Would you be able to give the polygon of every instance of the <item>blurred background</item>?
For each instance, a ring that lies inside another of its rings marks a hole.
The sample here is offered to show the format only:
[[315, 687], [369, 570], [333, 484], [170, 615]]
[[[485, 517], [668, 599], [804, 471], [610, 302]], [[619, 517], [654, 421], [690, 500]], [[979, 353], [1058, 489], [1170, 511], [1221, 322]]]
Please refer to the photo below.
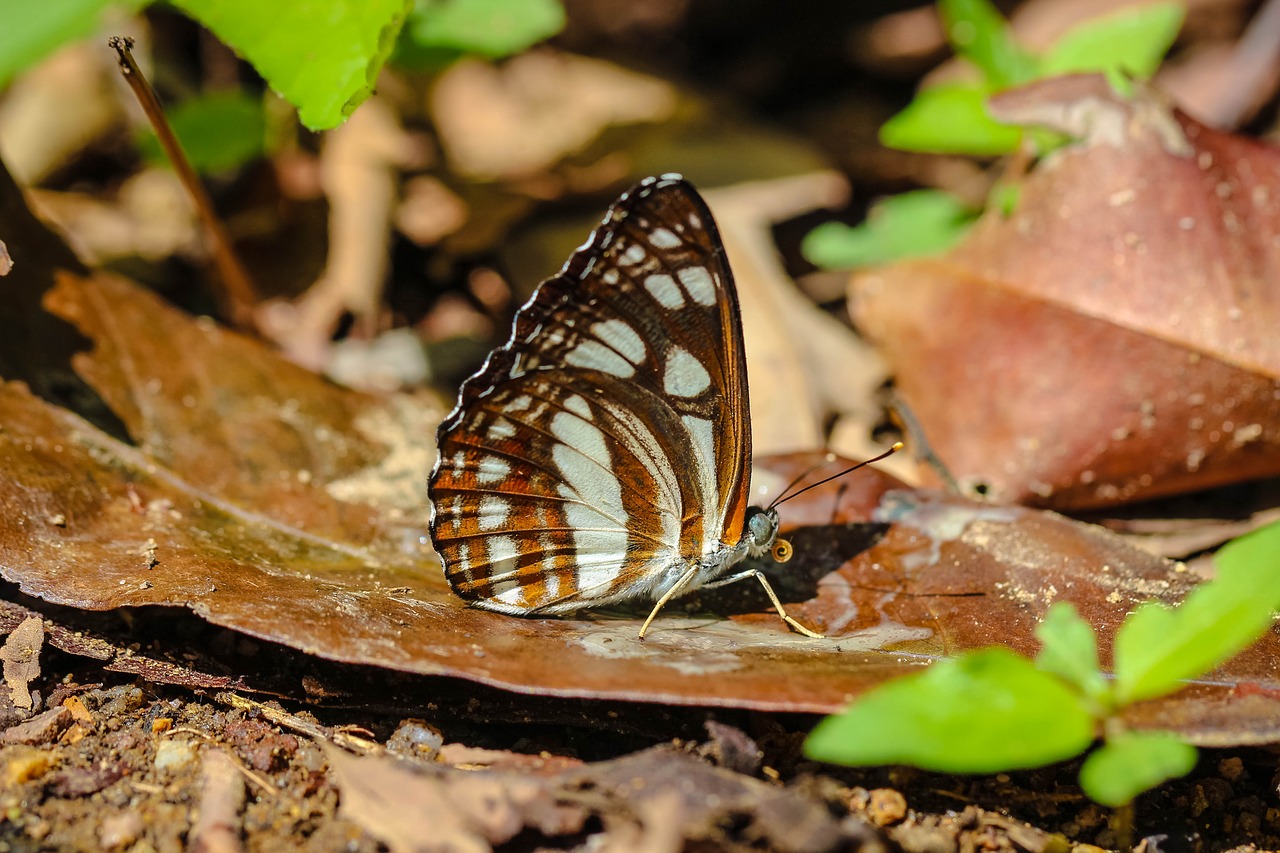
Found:
[[[344, 384], [377, 392], [430, 385], [448, 395], [504, 336], [515, 307], [581, 243], [617, 193], [648, 174], [682, 172], [706, 192], [721, 222], [743, 294], [759, 450], [785, 450], [824, 444], [867, 456], [885, 429], [885, 364], [852, 333], [846, 302], [850, 270], [946, 249], [1052, 141], [1006, 128], [968, 127], [975, 99], [1053, 73], [1097, 69], [1130, 81], [1151, 77], [1156, 92], [1208, 126], [1274, 138], [1280, 4], [1225, 0], [1124, 4], [1092, 0], [1030, 0], [1021, 3], [769, 2], [762, 0], [429, 0], [356, 10], [332, 3], [332, 20], [288, 21], [284, 12], [210, 3], [132, 4], [100, 1], [0, 7], [0, 155], [40, 216], [57, 225], [86, 263], [126, 274], [194, 313], [213, 315]], [[220, 281], [190, 202], [117, 68], [108, 35], [129, 35], [249, 274], [250, 294], [230, 295]], [[879, 230], [865, 219], [872, 204], [918, 189], [941, 190]], [[936, 92], [960, 92], [965, 104], [938, 98], [910, 111]], [[353, 66], [360, 83], [348, 92], [337, 83]]]

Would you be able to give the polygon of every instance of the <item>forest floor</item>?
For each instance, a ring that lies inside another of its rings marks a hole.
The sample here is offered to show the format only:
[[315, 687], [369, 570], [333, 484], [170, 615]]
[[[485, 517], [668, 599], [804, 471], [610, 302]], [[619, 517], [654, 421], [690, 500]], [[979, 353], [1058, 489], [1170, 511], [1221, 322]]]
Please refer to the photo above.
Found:
[[[1115, 815], [1084, 797], [1074, 779], [1080, 762], [993, 776], [955, 777], [901, 767], [855, 770], [809, 762], [799, 750], [814, 717], [518, 695], [454, 679], [415, 677], [334, 664], [172, 614], [142, 611], [130, 620], [138, 660], [171, 659], [168, 680], [196, 680], [224, 647], [264, 667], [248, 680], [263, 683], [301, 674], [311, 697], [251, 700], [252, 692], [183, 687], [105, 671], [97, 661], [45, 648], [33, 690], [39, 705], [27, 713], [5, 705], [0, 746], [0, 844], [7, 850], [484, 850], [765, 850], [798, 853], [845, 850], [901, 850], [916, 853], [974, 850], [1083, 851], [1120, 848]], [[1205, 750], [1194, 772], [1138, 799], [1132, 841], [1147, 851], [1276, 849], [1280, 844], [1275, 753], [1262, 749]]]

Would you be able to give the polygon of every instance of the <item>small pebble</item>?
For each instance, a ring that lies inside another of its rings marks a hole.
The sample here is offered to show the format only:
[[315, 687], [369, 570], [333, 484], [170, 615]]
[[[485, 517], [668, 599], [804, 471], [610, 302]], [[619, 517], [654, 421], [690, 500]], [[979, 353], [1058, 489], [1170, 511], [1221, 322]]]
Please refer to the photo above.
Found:
[[33, 840], [40, 841], [47, 837], [53, 831], [53, 826], [51, 822], [45, 819], [41, 818], [27, 825], [24, 830], [28, 837], [32, 838]]
[[1202, 793], [1207, 806], [1216, 811], [1222, 810], [1227, 802], [1233, 795], [1232, 786], [1226, 780], [1219, 778], [1209, 777], [1202, 780], [1197, 786], [1197, 795]]
[[883, 788], [870, 790], [866, 813], [868, 819], [873, 823], [879, 826], [887, 826], [898, 822], [905, 818], [907, 811], [907, 805], [904, 797], [897, 789]]
[[142, 819], [136, 811], [128, 811], [108, 816], [101, 823], [98, 834], [99, 842], [104, 849], [119, 849], [131, 846], [139, 837], [143, 828]]
[[391, 751], [407, 756], [433, 760], [443, 744], [443, 736], [438, 729], [420, 720], [407, 719], [402, 722], [388, 740], [387, 747]]
[[196, 751], [191, 742], [185, 740], [167, 739], [159, 742], [156, 748], [154, 763], [157, 770], [176, 770], [186, 766], [196, 759]]
[[0, 775], [0, 788], [8, 788], [43, 776], [55, 763], [55, 753], [51, 750], [45, 750], [19, 746], [6, 749], [5, 754], [7, 759], [3, 765], [3, 771]]
[[65, 708], [60, 706], [44, 712], [24, 722], [7, 728], [0, 737], [0, 744], [37, 744], [53, 742], [70, 725], [72, 718], [71, 713]]

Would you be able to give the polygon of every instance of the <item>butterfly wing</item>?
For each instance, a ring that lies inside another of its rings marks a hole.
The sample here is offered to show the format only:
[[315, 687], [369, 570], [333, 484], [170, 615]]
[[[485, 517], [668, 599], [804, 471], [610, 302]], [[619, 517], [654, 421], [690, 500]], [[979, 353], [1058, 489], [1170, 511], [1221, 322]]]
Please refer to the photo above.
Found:
[[664, 591], [688, 565], [741, 539], [749, 484], [750, 426], [739, 304], [721, 241], [707, 206], [691, 185], [676, 175], [646, 179], [618, 200], [585, 245], [517, 311], [511, 336], [461, 388], [458, 405], [439, 427], [439, 458], [431, 476], [432, 538], [454, 592], [482, 606], [513, 613], [560, 612]]

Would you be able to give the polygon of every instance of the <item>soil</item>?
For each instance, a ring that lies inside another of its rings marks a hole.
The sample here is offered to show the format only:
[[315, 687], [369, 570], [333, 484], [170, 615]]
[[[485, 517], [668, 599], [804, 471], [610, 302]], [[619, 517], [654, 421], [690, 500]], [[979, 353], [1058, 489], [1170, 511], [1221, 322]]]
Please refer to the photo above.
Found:
[[[973, 850], [1084, 851], [1122, 847], [1113, 812], [1085, 799], [1075, 781], [1079, 762], [996, 776], [954, 777], [900, 767], [854, 770], [809, 762], [799, 748], [816, 718], [719, 709], [665, 707], [516, 695], [452, 679], [412, 677], [334, 664], [205, 625], [193, 618], [144, 612], [116, 624], [136, 652], [168, 657], [175, 671], [197, 672], [211, 662], [198, 650], [238, 648], [243, 660], [261, 664], [248, 683], [303, 683], [311, 694], [260, 702], [249, 693], [189, 688], [106, 672], [100, 663], [44, 647], [36, 708], [25, 714], [8, 704], [0, 749], [0, 850], [400, 850], [866, 850], [945, 851]], [[1194, 772], [1138, 799], [1133, 839], [1141, 850], [1280, 849], [1280, 809], [1274, 753], [1255, 749], [1204, 750]], [[482, 811], [442, 830], [428, 805], [397, 834], [355, 785], [352, 767], [335, 773], [333, 745], [364, 762], [393, 760], [394, 772], [441, 781], [443, 793], [467, 781], [488, 780], [505, 794], [472, 806]], [[544, 807], [561, 810], [551, 823], [512, 794], [515, 784], [535, 785]], [[510, 823], [510, 803], [524, 803], [520, 820]], [[667, 830], [659, 838], [652, 828], [655, 815]]]

